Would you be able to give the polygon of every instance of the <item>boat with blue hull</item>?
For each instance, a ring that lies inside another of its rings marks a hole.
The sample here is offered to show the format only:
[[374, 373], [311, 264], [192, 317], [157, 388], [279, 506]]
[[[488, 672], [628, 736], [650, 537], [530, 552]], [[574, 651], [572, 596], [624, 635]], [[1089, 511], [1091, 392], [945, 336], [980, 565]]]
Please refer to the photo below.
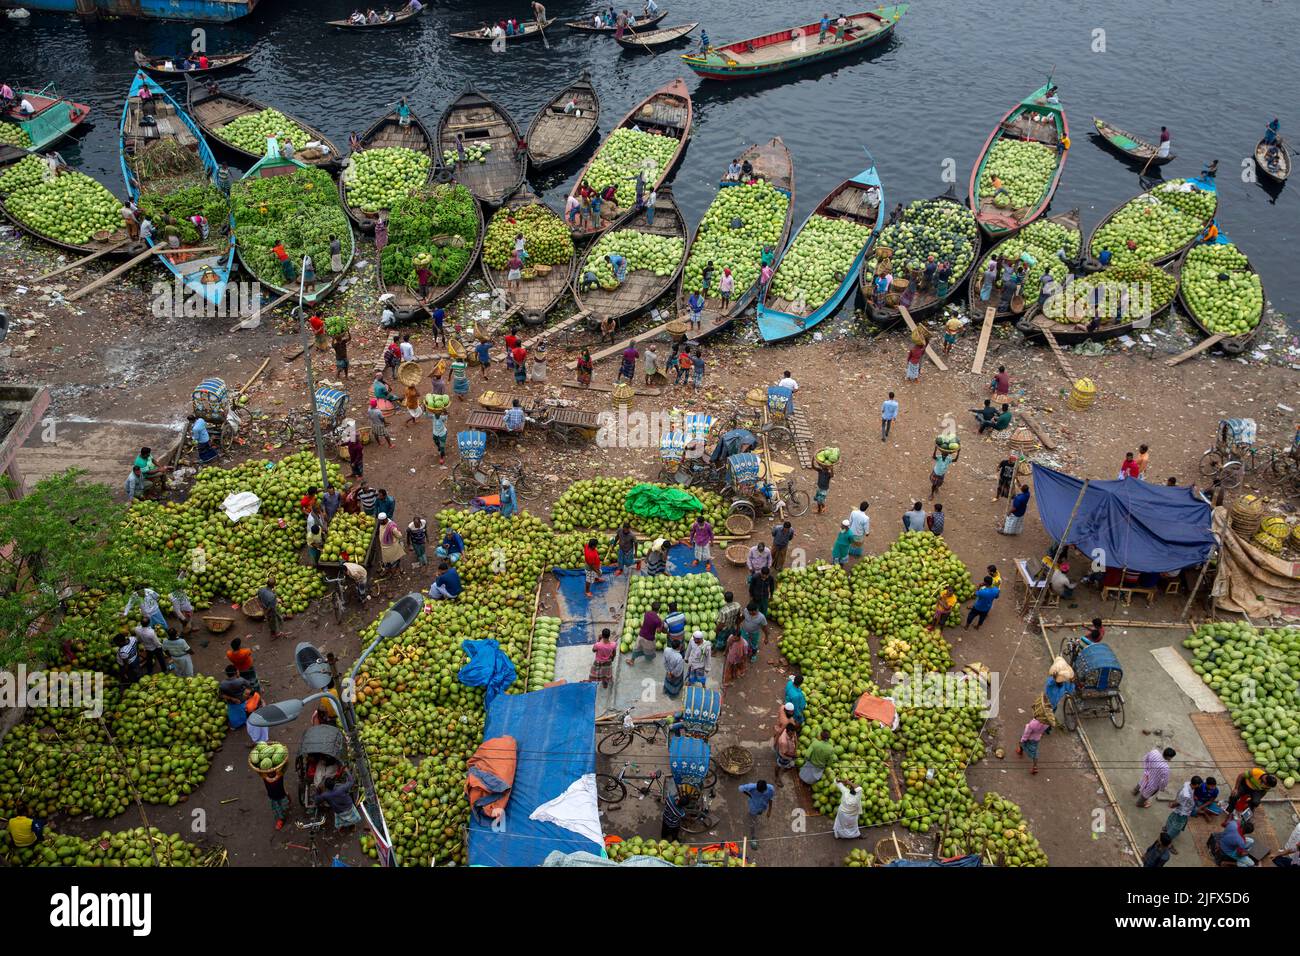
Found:
[[[122, 115], [119, 134], [119, 160], [129, 198], [136, 203], [153, 193], [161, 197], [207, 182], [226, 195], [229, 183], [196, 123], [160, 85], [140, 69], [132, 81]], [[227, 202], [225, 209], [226, 231], [222, 236], [222, 224], [209, 222], [209, 236], [197, 236], [193, 248], [206, 250], [188, 255], [184, 243], [174, 251], [156, 256], [188, 289], [212, 304], [222, 303], [234, 260], [234, 221]], [[162, 243], [163, 226], [155, 221], [156, 237], [149, 240], [150, 246]], [[151, 96], [140, 98], [145, 90]]]
[[74, 14], [84, 19], [94, 19], [98, 17], [119, 17], [143, 19], [224, 23], [239, 19], [252, 12], [261, 0], [0, 0], [0, 8], [23, 8], [37, 11]]
[[[870, 167], [842, 183], [829, 193], [802, 224], [776, 262], [772, 279], [762, 294], [757, 309], [758, 328], [764, 341], [774, 342], [800, 335], [835, 314], [856, 285], [861, 268], [885, 223], [886, 217], [883, 188], [874, 162]], [[869, 235], [830, 295], [819, 302], [776, 297], [771, 290], [777, 286], [783, 264], [799, 243], [800, 234], [819, 218], [848, 220], [870, 229]]]

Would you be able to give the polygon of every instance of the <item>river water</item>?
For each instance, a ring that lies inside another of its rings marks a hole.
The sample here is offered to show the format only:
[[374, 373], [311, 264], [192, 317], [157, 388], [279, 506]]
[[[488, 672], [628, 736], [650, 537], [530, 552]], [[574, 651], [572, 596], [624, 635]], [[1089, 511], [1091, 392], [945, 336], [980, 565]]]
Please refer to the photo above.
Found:
[[[651, 89], [682, 75], [693, 92], [697, 127], [673, 186], [690, 222], [698, 222], [728, 161], [745, 145], [780, 134], [795, 153], [799, 219], [839, 181], [864, 167], [863, 144], [878, 161], [888, 203], [936, 195], [954, 181], [962, 199], [981, 146], [1001, 115], [1054, 71], [1075, 142], [1053, 209], [1081, 208], [1085, 231], [1140, 188], [1137, 171], [1090, 136], [1093, 114], [1149, 139], [1167, 124], [1178, 159], [1163, 169], [1166, 177], [1196, 174], [1208, 159], [1219, 159], [1220, 224], [1255, 262], [1274, 308], [1300, 320], [1300, 278], [1295, 267], [1300, 225], [1300, 180], [1272, 193], [1254, 180], [1250, 152], [1274, 114], [1298, 143], [1300, 76], [1293, 53], [1300, 3], [1288, 0], [917, 0], [887, 46], [823, 67], [737, 85], [698, 80], [669, 48], [655, 57], [623, 51], [611, 38], [574, 33], [557, 24], [548, 31], [550, 50], [537, 41], [511, 43], [503, 54], [448, 38], [449, 31], [476, 27], [482, 17], [526, 16], [527, 3], [426, 2], [428, 11], [414, 27], [364, 33], [332, 30], [323, 21], [350, 13], [354, 0], [264, 0], [255, 14], [232, 25], [206, 28], [209, 51], [255, 49], [251, 72], [231, 74], [221, 82], [299, 116], [342, 144], [405, 93], [430, 125], [468, 79], [499, 99], [525, 128], [533, 113], [582, 68], [590, 70], [603, 100], [603, 133]], [[0, 21], [0, 75], [14, 86], [54, 83], [63, 94], [92, 106], [96, 125], [80, 142], [59, 147], [68, 161], [120, 193], [116, 130], [137, 47], [156, 55], [188, 49], [191, 25], [119, 21], [85, 25], [68, 16], [35, 15], [27, 22]], [[716, 43], [759, 33], [822, 13], [820, 5], [749, 0], [670, 0], [664, 26], [699, 19]], [[534, 184], [557, 207], [581, 165], [576, 164]], [[551, 0], [547, 14], [571, 20], [594, 8], [591, 2]]]

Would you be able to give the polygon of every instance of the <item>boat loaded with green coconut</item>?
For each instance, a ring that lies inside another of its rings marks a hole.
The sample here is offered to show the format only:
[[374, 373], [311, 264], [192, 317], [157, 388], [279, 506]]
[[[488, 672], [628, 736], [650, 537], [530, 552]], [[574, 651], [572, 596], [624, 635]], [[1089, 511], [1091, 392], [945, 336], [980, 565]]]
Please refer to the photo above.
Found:
[[969, 204], [983, 230], [993, 239], [1001, 239], [1039, 218], [1046, 210], [1059, 183], [1067, 157], [1068, 123], [1050, 77], [1047, 83], [1011, 108], [987, 139], [971, 176], [969, 188]]
[[[139, 70], [131, 85], [121, 119], [119, 134], [120, 161], [128, 196], [139, 205], [156, 230], [150, 245], [167, 242], [168, 233], [175, 230], [176, 251], [156, 256], [191, 291], [214, 303], [222, 302], [235, 257], [231, 237], [234, 225], [226, 184], [215, 159], [195, 122], [158, 83]], [[142, 101], [142, 90], [151, 94]]]
[[[256, 163], [240, 181], [231, 186], [231, 199], [236, 224], [237, 250], [242, 267], [265, 285], [281, 294], [299, 294], [309, 303], [321, 301], [333, 292], [350, 267], [354, 254], [353, 232], [334, 183], [327, 172], [281, 156], [273, 139], [268, 154]], [[334, 269], [331, 264], [331, 236], [340, 242], [340, 269]], [[308, 277], [302, 272], [304, 255], [310, 257], [313, 276]]]

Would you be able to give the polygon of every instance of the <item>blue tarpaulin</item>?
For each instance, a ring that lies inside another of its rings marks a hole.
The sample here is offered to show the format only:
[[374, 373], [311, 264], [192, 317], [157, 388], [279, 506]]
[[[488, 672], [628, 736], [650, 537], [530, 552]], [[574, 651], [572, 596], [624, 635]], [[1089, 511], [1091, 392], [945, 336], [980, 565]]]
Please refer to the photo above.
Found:
[[470, 659], [458, 672], [458, 679], [465, 685], [486, 688], [486, 703], [490, 704], [497, 695], [503, 692], [513, 684], [517, 676], [514, 665], [506, 654], [501, 650], [497, 641], [492, 639], [462, 641], [462, 648]]
[[1059, 543], [1069, 523], [1068, 544], [1095, 558], [1099, 549], [1107, 567], [1144, 572], [1172, 572], [1203, 563], [1216, 543], [1211, 532], [1211, 509], [1207, 503], [1192, 494], [1189, 488], [1153, 484], [1137, 479], [1091, 481], [1072, 523], [1070, 518], [1083, 481], [1038, 464], [1033, 466], [1034, 499], [1044, 528]]
[[980, 855], [968, 855], [948, 860], [932, 860], [918, 861], [903, 859], [892, 860], [886, 867], [978, 867], [982, 865]]
[[[530, 693], [498, 696], [487, 708], [484, 740], [507, 735], [518, 741], [518, 760], [512, 792], [502, 823], [494, 828], [472, 819], [469, 834], [469, 863], [478, 866], [539, 866], [552, 851], [602, 853], [603, 843], [555, 823], [530, 819], [534, 811], [565, 793], [574, 783], [595, 772], [595, 713], [596, 685], [587, 682], [557, 686]], [[589, 817], [599, 823], [594, 787], [589, 793]]]

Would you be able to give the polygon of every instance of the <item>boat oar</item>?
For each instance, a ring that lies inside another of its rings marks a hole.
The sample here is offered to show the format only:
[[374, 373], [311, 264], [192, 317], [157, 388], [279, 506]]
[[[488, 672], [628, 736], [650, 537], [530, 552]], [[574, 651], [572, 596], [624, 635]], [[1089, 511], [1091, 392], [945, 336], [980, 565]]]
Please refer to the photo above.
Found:
[[541, 36], [545, 49], [550, 50], [549, 41], [544, 30], [544, 23], [540, 19], [535, 22], [537, 22]]
[[653, 59], [656, 55], [652, 48], [648, 45], [641, 41], [635, 30], [628, 26], [627, 29], [631, 33], [633, 38], [642, 46], [645, 51], [649, 52]]

